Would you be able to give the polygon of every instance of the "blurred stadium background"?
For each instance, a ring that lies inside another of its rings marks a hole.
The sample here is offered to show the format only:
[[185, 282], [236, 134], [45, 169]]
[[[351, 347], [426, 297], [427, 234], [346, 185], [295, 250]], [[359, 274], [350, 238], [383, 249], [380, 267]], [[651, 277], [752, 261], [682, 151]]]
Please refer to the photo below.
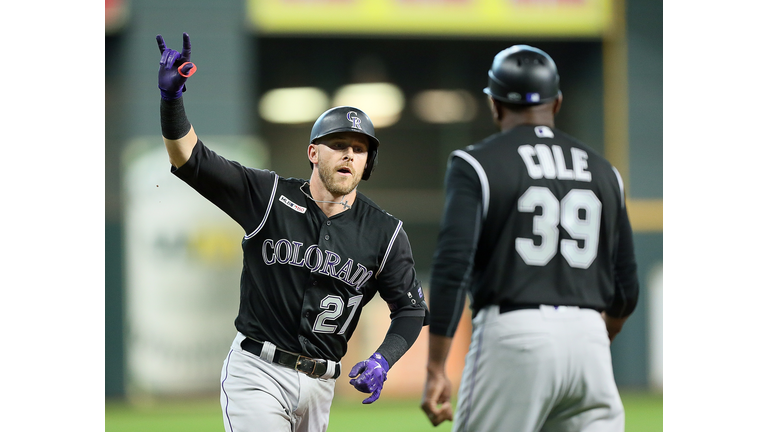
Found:
[[[605, 155], [622, 173], [628, 193], [629, 216], [633, 224], [641, 287], [640, 305], [612, 347], [617, 384], [625, 391], [662, 393], [662, 188], [662, 0], [106, 0], [105, 7], [106, 70], [105, 133], [105, 398], [110, 401], [217, 395], [220, 366], [235, 333], [233, 322], [237, 309], [242, 231], [226, 216], [171, 175], [160, 133], [157, 71], [159, 55], [154, 36], [162, 33], [169, 47], [180, 50], [182, 32], [190, 33], [197, 73], [188, 83], [184, 101], [190, 120], [205, 143], [226, 157], [289, 177], [309, 177], [306, 148], [311, 123], [325, 109], [342, 103], [358, 106], [371, 116], [382, 144], [378, 169], [359, 189], [404, 222], [412, 244], [418, 272], [427, 289], [443, 200], [442, 184], [447, 154], [495, 132], [483, 91], [492, 57], [502, 49], [519, 42], [539, 47], [551, 54], [560, 69], [564, 106], [555, 124]], [[397, 366], [386, 386], [388, 397], [419, 398], [423, 384], [427, 330]], [[372, 353], [389, 324], [385, 303], [375, 300], [367, 306], [344, 363], [348, 366]], [[464, 354], [451, 353], [451, 371], [457, 388]], [[469, 342], [469, 324], [466, 318], [456, 338], [456, 352]], [[338, 399], [357, 397], [350, 385], [338, 385]]]

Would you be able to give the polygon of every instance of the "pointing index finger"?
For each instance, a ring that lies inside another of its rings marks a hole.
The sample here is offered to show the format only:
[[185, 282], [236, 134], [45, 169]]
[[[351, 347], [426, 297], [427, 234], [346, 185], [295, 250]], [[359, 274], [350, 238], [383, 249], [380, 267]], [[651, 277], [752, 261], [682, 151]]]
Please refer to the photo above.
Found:
[[191, 44], [190, 39], [188, 33], [184, 32], [183, 35], [183, 43], [182, 52], [181, 54], [183, 59], [187, 61], [191, 60]]
[[165, 51], [166, 47], [164, 40], [162, 36], [158, 34], [156, 37], [156, 40], [161, 54]]

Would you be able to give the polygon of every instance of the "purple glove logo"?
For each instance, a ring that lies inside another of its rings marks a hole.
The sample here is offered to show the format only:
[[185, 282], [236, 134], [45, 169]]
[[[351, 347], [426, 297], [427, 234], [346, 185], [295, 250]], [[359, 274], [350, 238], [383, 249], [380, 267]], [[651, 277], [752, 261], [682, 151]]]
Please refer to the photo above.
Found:
[[352, 367], [349, 374], [350, 382], [358, 391], [365, 393], [372, 393], [371, 396], [363, 400], [363, 404], [370, 404], [378, 399], [382, 390], [384, 381], [386, 381], [389, 368], [388, 362], [378, 353], [376, 353], [368, 359], [358, 363]]
[[158, 86], [161, 92], [161, 97], [166, 100], [173, 100], [182, 97], [182, 92], [186, 90], [185, 85], [186, 79], [194, 74], [197, 68], [191, 61], [191, 45], [189, 35], [183, 32], [183, 47], [181, 53], [172, 49], [166, 48], [164, 40], [161, 35], [157, 35], [156, 40], [161, 53], [160, 67], [158, 74]]

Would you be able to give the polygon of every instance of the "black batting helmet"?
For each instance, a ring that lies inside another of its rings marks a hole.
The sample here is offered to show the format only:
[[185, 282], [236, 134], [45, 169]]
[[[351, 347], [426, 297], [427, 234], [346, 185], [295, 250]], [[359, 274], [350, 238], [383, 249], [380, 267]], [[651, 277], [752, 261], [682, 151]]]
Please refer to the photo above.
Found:
[[549, 55], [540, 49], [526, 45], [515, 45], [497, 53], [488, 74], [488, 86], [482, 91], [500, 101], [520, 105], [535, 105], [548, 102], [557, 98], [560, 92], [559, 87], [559, 77], [555, 63]]
[[334, 133], [345, 132], [354, 132], [366, 135], [369, 139], [369, 146], [366, 164], [362, 176], [362, 180], [368, 180], [373, 170], [377, 163], [379, 140], [375, 137], [373, 124], [367, 114], [358, 108], [347, 106], [333, 107], [319, 116], [312, 128], [310, 136], [310, 143], [314, 143], [318, 139]]

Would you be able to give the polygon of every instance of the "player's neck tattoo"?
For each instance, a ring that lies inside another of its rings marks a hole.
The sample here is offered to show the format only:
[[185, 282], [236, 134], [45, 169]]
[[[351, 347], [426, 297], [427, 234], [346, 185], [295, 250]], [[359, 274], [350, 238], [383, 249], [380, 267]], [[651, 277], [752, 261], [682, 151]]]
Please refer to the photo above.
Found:
[[318, 200], [314, 199], [311, 195], [304, 190], [304, 186], [309, 187], [309, 182], [305, 182], [300, 188], [300, 189], [304, 195], [311, 200], [317, 203], [323, 203], [338, 204], [343, 206], [346, 211], [351, 208], [346, 199], [345, 201], [346, 193], [339, 202], [329, 201]]

